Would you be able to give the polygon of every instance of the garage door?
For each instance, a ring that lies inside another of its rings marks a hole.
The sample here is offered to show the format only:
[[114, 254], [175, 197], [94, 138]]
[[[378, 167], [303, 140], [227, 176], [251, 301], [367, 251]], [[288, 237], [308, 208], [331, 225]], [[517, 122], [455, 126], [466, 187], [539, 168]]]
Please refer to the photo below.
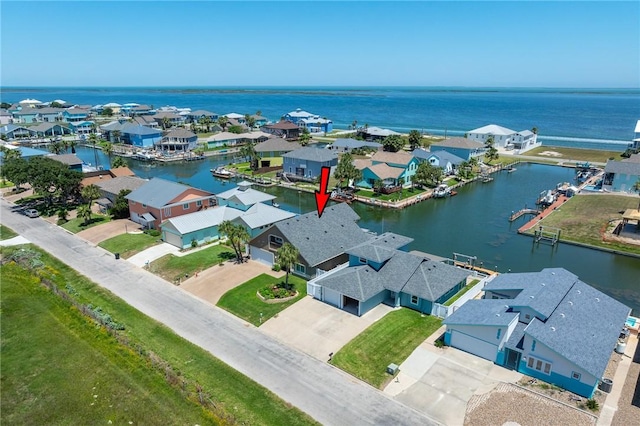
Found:
[[323, 299], [325, 302], [335, 306], [341, 308], [341, 294], [335, 290], [329, 289], [325, 287], [324, 289], [323, 287], [323, 293], [324, 298]]
[[497, 346], [455, 330], [452, 330], [451, 335], [451, 346], [452, 346], [465, 351], [476, 355], [495, 363], [497, 352]]
[[178, 235], [165, 231], [163, 233], [163, 240], [168, 243], [173, 245], [181, 249], [183, 248], [182, 245], [182, 240], [180, 235]]
[[252, 260], [256, 260], [263, 263], [267, 264], [269, 266], [273, 266], [274, 262], [274, 256], [271, 252], [258, 248], [259, 247], [250, 246], [250, 255]]

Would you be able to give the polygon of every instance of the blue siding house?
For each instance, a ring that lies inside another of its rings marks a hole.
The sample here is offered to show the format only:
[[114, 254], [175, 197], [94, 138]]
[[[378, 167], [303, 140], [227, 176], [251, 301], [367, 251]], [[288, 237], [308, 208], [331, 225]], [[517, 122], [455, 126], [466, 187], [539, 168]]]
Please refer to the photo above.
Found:
[[573, 274], [563, 268], [548, 268], [540, 272], [503, 274], [486, 284], [484, 300], [469, 300], [446, 319], [445, 343], [498, 364], [561, 387], [584, 397], [591, 398], [600, 383], [621, 331], [631, 311], [628, 307], [581, 281]]
[[455, 138], [449, 138], [439, 142], [434, 142], [431, 146], [432, 151], [442, 150], [454, 155], [467, 161], [474, 157], [479, 157], [485, 154], [486, 149], [484, 144], [470, 139], [457, 137]]
[[158, 129], [152, 129], [152, 128], [140, 125], [126, 125], [120, 130], [124, 141], [136, 147], [145, 148], [152, 148], [157, 144], [162, 143], [162, 131]]
[[[640, 162], [636, 161], [629, 161], [634, 159], [632, 158], [620, 161], [609, 160], [606, 165], [602, 188], [612, 192], [625, 192], [632, 193], [638, 191], [635, 186], [638, 181], [640, 181]], [[640, 154], [635, 154], [633, 157], [637, 158]]]
[[336, 166], [338, 162], [338, 158], [336, 153], [330, 150], [310, 147], [305, 147], [283, 154], [283, 172], [290, 175], [306, 178], [311, 180], [319, 177], [321, 172], [321, 167], [332, 167]]
[[362, 177], [361, 181], [356, 183], [356, 186], [367, 188], [373, 188], [375, 181], [381, 180], [385, 186], [397, 186], [401, 178], [405, 187], [411, 186], [413, 178], [417, 170], [419, 160], [411, 154], [404, 151], [395, 152], [378, 151], [372, 156], [370, 160], [356, 160], [354, 163], [357, 168], [362, 171]]

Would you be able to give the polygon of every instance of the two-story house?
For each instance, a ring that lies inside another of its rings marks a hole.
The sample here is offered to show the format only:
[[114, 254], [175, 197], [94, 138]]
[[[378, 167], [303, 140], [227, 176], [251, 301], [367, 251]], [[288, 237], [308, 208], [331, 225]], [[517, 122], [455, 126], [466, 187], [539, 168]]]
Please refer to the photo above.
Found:
[[404, 151], [392, 152], [382, 151], [378, 151], [369, 159], [362, 159], [354, 162], [355, 166], [362, 171], [362, 178], [355, 186], [372, 189], [377, 181], [382, 181], [384, 186], [399, 186], [401, 182], [403, 186], [411, 186], [413, 178], [416, 172], [419, 162], [419, 160], [409, 153]]
[[288, 177], [312, 181], [320, 176], [322, 167], [335, 167], [338, 162], [338, 155], [330, 150], [311, 147], [304, 147], [293, 151], [289, 152], [282, 155], [283, 161], [283, 171]]

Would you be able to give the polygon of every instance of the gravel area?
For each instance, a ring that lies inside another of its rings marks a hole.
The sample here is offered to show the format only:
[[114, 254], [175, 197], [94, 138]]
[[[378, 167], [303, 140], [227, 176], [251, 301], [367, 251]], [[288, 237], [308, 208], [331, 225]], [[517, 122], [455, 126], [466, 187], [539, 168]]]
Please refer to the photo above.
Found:
[[523, 426], [555, 425], [568, 426], [576, 426], [595, 425], [597, 417], [578, 410], [547, 397], [508, 383], [502, 383], [489, 393], [482, 395], [474, 395], [468, 402], [464, 425], [501, 425], [507, 422], [515, 422]]
[[[632, 362], [629, 368], [626, 380], [618, 404], [618, 409], [615, 414], [612, 422], [612, 426], [625, 426], [638, 424], [640, 417], [640, 345], [638, 345]], [[629, 338], [637, 338], [634, 335]]]

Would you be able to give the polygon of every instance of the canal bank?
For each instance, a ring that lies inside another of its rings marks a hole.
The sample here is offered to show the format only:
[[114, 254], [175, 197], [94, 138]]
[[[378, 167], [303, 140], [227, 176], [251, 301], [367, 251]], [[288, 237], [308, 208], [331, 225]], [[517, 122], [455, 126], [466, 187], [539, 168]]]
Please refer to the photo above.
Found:
[[[526, 221], [525, 217], [509, 223], [510, 213], [526, 206], [534, 206], [536, 197], [542, 190], [555, 187], [558, 182], [573, 181], [574, 168], [538, 164], [520, 163], [514, 173], [494, 173], [494, 180], [487, 183], [475, 182], [458, 189], [458, 195], [421, 202], [404, 209], [387, 209], [356, 203], [350, 205], [360, 217], [359, 226], [375, 232], [391, 231], [414, 238], [410, 248], [449, 258], [456, 252], [474, 256], [488, 268], [502, 272], [523, 272], [538, 271], [547, 267], [563, 267], [575, 274], [582, 280], [633, 308], [636, 314], [640, 314], [640, 287], [637, 280], [640, 275], [640, 260], [615, 254], [567, 244], [547, 245], [536, 245], [532, 238], [516, 233]], [[209, 169], [232, 162], [233, 157], [212, 157], [199, 162], [172, 163], [153, 165], [131, 161], [131, 169], [142, 178], [158, 177], [184, 183], [217, 193], [233, 188], [236, 183], [214, 179]], [[280, 207], [298, 214], [316, 210], [314, 193], [275, 187], [261, 189], [276, 196]], [[86, 161], [93, 161], [93, 151], [81, 147], [77, 154]], [[99, 161], [107, 161], [104, 155]]]

